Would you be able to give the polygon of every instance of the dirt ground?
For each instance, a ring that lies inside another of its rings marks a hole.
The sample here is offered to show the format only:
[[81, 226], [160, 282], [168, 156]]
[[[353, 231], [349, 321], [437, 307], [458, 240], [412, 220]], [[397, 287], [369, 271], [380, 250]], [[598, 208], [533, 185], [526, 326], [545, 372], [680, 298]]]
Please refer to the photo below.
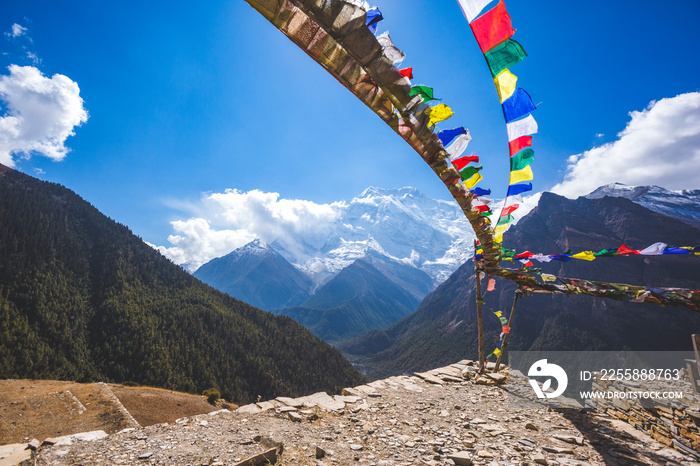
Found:
[[[143, 427], [175, 420], [182, 417], [208, 413], [220, 408], [208, 404], [205, 397], [147, 387], [127, 387], [120, 385], [95, 383], [90, 385], [63, 381], [31, 380], [0, 380], [0, 445], [23, 442], [33, 438], [40, 440], [82, 432], [102, 430], [110, 434], [135, 425], [129, 414]], [[128, 410], [126, 414], [121, 405]]]

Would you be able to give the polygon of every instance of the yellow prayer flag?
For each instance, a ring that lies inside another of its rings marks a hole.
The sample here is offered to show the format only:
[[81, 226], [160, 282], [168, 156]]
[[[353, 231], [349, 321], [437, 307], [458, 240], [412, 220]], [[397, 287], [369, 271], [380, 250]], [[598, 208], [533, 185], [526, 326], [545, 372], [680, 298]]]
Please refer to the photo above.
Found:
[[464, 184], [467, 189], [472, 189], [477, 183], [483, 179], [483, 175], [482, 177], [479, 173], [477, 173], [470, 178], [464, 181]]
[[451, 108], [444, 104], [439, 104], [426, 110], [429, 115], [429, 121], [428, 126], [432, 126], [439, 122], [444, 121], [450, 118], [454, 113]]
[[546, 274], [542, 273], [540, 276], [543, 282], [551, 282], [556, 281], [556, 277], [554, 275]]
[[500, 349], [496, 348], [493, 352], [493, 353], [496, 357], [500, 357], [500, 356], [502, 353]]
[[501, 234], [496, 234], [495, 236], [494, 234], [493, 242], [499, 244], [501, 244], [503, 240], [503, 235]]
[[501, 224], [503, 225], [498, 225], [494, 230], [494, 234], [497, 235], [502, 233], [506, 231], [509, 225], [507, 224]]
[[516, 87], [517, 80], [517, 76], [513, 75], [508, 69], [505, 69], [493, 79], [501, 102], [502, 103], [507, 99], [512, 96], [515, 91]]
[[533, 180], [533, 173], [531, 168], [529, 165], [524, 168], [520, 170], [515, 170], [510, 173], [510, 179], [509, 184], [512, 185], [524, 181], [528, 181]]
[[584, 251], [582, 252], [581, 252], [571, 256], [572, 258], [590, 261], [592, 261], [596, 259], [596, 257], [592, 251]]

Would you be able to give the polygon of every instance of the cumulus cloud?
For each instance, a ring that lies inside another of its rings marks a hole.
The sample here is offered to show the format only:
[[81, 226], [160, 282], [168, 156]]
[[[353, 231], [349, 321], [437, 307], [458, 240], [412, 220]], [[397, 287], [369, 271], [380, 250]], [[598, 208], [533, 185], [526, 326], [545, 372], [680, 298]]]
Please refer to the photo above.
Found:
[[572, 198], [589, 193], [601, 185], [618, 182], [633, 186], [646, 185], [657, 185], [672, 189], [692, 189], [700, 187], [697, 175], [700, 171], [700, 91], [652, 102], [644, 110], [630, 112], [630, 121], [625, 129], [617, 135], [618, 140], [569, 157], [564, 181], [551, 188], [553, 192]]
[[56, 74], [49, 78], [43, 75], [39, 69], [31, 66], [10, 65], [8, 69], [11, 74], [0, 76], [0, 101], [6, 113], [0, 117], [0, 163], [14, 167], [14, 156], [29, 157], [34, 154], [39, 154], [55, 160], [62, 160], [70, 150], [65, 145], [66, 138], [75, 134], [73, 129], [87, 121], [88, 115], [77, 83], [64, 75]]
[[213, 193], [205, 195], [198, 204], [189, 207], [194, 215], [190, 219], [171, 222], [176, 234], [167, 237], [172, 247], [156, 246], [158, 250], [175, 262], [192, 271], [214, 258], [222, 256], [256, 239], [260, 239], [268, 243], [277, 241], [291, 249], [299, 245], [297, 238], [302, 237], [307, 245], [320, 247], [327, 238], [326, 232], [339, 215], [340, 204], [317, 204], [310, 201], [291, 199], [280, 199], [279, 193], [267, 193], [259, 190], [243, 191], [232, 189], [221, 193]]

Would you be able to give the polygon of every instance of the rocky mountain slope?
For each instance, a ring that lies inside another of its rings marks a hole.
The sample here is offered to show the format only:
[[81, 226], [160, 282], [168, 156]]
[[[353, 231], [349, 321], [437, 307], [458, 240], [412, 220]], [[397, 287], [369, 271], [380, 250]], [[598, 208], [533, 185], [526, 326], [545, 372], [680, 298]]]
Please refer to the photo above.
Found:
[[217, 289], [263, 310], [300, 305], [311, 296], [314, 285], [310, 277], [291, 265], [286, 259], [260, 240], [256, 240], [222, 257], [217, 258], [205, 264], [193, 273], [195, 277]]
[[[700, 316], [684, 308], [659, 308], [651, 305], [596, 299], [584, 296], [534, 295], [520, 300], [514, 322], [509, 349], [524, 350], [641, 350], [658, 351], [687, 350], [691, 348], [690, 335], [700, 328]], [[374, 331], [338, 346], [370, 375], [379, 376], [425, 369], [449, 362], [452, 357], [476, 357], [477, 346], [474, 272], [472, 263], [466, 263], [423, 301], [415, 313], [385, 329]], [[507, 233], [504, 244], [508, 247], [550, 254], [571, 248], [577, 251], [616, 248], [623, 243], [632, 248], [643, 248], [657, 241], [693, 246], [700, 242], [700, 230], [678, 220], [653, 212], [624, 198], [579, 199], [571, 200], [545, 192], [536, 208]], [[540, 264], [545, 272], [561, 276], [634, 284], [657, 286], [700, 288], [700, 261], [697, 256], [667, 256], [652, 257], [635, 256], [603, 258], [590, 262], [578, 260]], [[498, 278], [495, 290], [486, 294], [485, 322], [487, 355], [496, 345], [501, 324], [490, 312], [501, 310], [508, 314], [514, 297], [515, 284]]]
[[0, 173], [0, 378], [48, 378], [87, 381], [133, 382], [193, 392], [216, 387], [232, 400], [241, 401], [284, 394], [298, 394], [320, 389], [332, 391], [362, 379], [341, 354], [288, 317], [273, 316], [204, 285], [132, 234], [127, 228], [112, 221], [70, 190], [5, 168]]

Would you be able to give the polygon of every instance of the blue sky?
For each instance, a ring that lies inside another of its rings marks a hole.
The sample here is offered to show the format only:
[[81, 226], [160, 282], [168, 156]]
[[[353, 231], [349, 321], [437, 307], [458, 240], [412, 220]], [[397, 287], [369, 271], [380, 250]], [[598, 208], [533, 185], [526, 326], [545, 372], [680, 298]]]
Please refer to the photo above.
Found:
[[[10, 78], [9, 65], [34, 66], [48, 79], [59, 73], [76, 83], [89, 116], [64, 143], [71, 150], [60, 162], [36, 153], [11, 155], [15, 168], [42, 179], [63, 184], [149, 242], [163, 246], [174, 229], [170, 222], [190, 217], [203, 196], [231, 189], [280, 193], [280, 197], [322, 204], [354, 197], [368, 186], [393, 188], [411, 185], [434, 198], [449, 199], [449, 194], [415, 153], [370, 111], [245, 2], [212, 0], [202, 4], [178, 1], [124, 2], [4, 0], [0, 16], [0, 77]], [[541, 129], [533, 141], [536, 192], [560, 186], [567, 173], [580, 179], [587, 166], [601, 166], [613, 159], [633, 163], [638, 149], [640, 161], [662, 157], [664, 165], [611, 180], [621, 170], [589, 176], [602, 181], [653, 182], [675, 189], [695, 187], [700, 161], [698, 132], [678, 135], [664, 133], [684, 124], [691, 128], [698, 118], [697, 93], [700, 87], [700, 70], [696, 60], [698, 0], [589, 2], [531, 1], [506, 1], [516, 32], [515, 36], [530, 56], [511, 70], [539, 107], [534, 114]], [[414, 84], [430, 85], [456, 115], [439, 127], [466, 126], [473, 138], [468, 150], [482, 157], [485, 180], [479, 185], [492, 188], [497, 198], [505, 194], [508, 172], [507, 138], [499, 102], [488, 69], [456, 1], [379, 0], [385, 19], [379, 26], [407, 56], [402, 66], [414, 67]], [[12, 116], [7, 96], [0, 91], [1, 116]], [[570, 156], [578, 154], [589, 162], [574, 170]], [[674, 139], [668, 158], [654, 148], [668, 146], [666, 138]], [[664, 100], [665, 105], [647, 111], [651, 102]], [[628, 139], [617, 135], [630, 125]]]

